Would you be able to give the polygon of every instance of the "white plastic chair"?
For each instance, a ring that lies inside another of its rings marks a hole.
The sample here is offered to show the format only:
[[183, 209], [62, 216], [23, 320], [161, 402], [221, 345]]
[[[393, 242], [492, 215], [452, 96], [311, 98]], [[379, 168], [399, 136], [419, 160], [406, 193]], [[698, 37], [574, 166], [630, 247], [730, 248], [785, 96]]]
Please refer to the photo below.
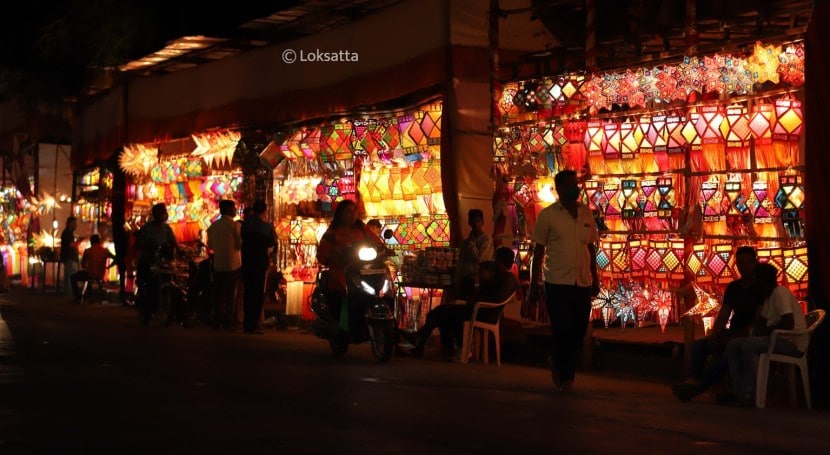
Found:
[[[794, 330], [773, 330], [767, 352], [760, 355], [756, 379], [756, 408], [765, 408], [770, 364], [773, 361], [792, 365], [791, 384], [793, 397], [795, 397], [796, 389], [794, 371], [796, 365], [800, 370], [807, 408], [812, 410], [807, 359], [807, 355], [810, 339], [814, 331], [821, 323], [825, 316], [825, 310], [818, 309], [805, 314], [806, 329]], [[789, 339], [797, 348], [801, 355], [794, 356], [772, 353], [778, 337]]]
[[[478, 339], [476, 345], [485, 363], [489, 363], [489, 334], [492, 333], [495, 341], [497, 366], [500, 365], [500, 335], [499, 324], [504, 311], [505, 305], [512, 301], [517, 293], [513, 292], [505, 301], [496, 303], [488, 302], [477, 302], [474, 307], [470, 320], [465, 322], [463, 340], [463, 346], [461, 356], [461, 362], [468, 363], [470, 356], [474, 339]], [[498, 316], [494, 323], [485, 322], [478, 319], [480, 308], [493, 308], [498, 309]]]

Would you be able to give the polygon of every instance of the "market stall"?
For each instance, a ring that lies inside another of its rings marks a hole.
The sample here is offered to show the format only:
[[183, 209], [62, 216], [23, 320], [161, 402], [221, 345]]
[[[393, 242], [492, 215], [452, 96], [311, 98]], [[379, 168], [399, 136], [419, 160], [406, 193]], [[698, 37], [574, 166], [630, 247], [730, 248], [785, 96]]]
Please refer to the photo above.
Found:
[[218, 202], [223, 199], [239, 200], [243, 173], [232, 165], [232, 159], [241, 135], [233, 130], [192, 135], [192, 141], [179, 141], [174, 144], [132, 144], [126, 145], [119, 159], [120, 166], [129, 177], [127, 188], [127, 225], [135, 230], [147, 219], [152, 205], [164, 202], [168, 209], [168, 223], [173, 230], [178, 242], [183, 243], [200, 240], [207, 228], [218, 216]]
[[[398, 265], [402, 262], [402, 257], [430, 247], [449, 247], [449, 219], [444, 204], [441, 181], [441, 102], [434, 102], [409, 110], [358, 116], [294, 128], [278, 136], [260, 155], [274, 170], [275, 220], [279, 242], [279, 264], [288, 280], [288, 313], [312, 317], [304, 302], [311, 291], [317, 270], [316, 247], [338, 202], [347, 199], [356, 201], [361, 209], [361, 218], [365, 221], [376, 219], [382, 223], [381, 232], [390, 231], [387, 246], [399, 253]], [[420, 288], [402, 287], [401, 294], [406, 300], [419, 299]]]
[[[562, 169], [575, 169], [581, 177], [582, 202], [593, 209], [601, 235], [597, 259], [603, 291], [594, 302], [594, 317], [603, 319], [606, 326], [617, 320], [621, 326], [655, 323], [665, 327], [685, 313], [703, 314], [716, 307], [725, 285], [737, 276], [733, 254], [739, 245], [754, 245], [761, 261], [770, 262], [780, 270], [780, 279], [800, 298], [806, 297], [807, 254], [803, 221], [804, 205], [802, 131], [803, 119], [804, 47], [802, 42], [757, 44], [746, 51], [685, 58], [652, 66], [589, 74], [570, 74], [506, 83], [498, 112], [502, 124], [494, 139], [496, 238], [503, 243], [516, 245], [521, 268], [527, 269], [530, 234], [539, 210], [556, 200], [552, 177]], [[525, 318], [545, 321], [544, 308], [531, 304], [522, 309]], [[696, 296], [697, 305], [677, 301], [678, 289]]]

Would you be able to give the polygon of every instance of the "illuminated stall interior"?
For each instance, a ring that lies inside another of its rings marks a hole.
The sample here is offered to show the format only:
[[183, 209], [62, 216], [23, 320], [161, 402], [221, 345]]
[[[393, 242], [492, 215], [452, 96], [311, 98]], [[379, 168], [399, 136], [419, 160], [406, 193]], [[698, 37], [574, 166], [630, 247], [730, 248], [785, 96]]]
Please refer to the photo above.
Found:
[[[441, 125], [442, 103], [434, 102], [411, 110], [348, 118], [333, 122], [293, 128], [270, 143], [260, 155], [274, 170], [277, 233], [279, 241], [280, 264], [290, 281], [307, 283], [314, 280], [316, 269], [316, 246], [327, 226], [337, 202], [346, 199], [355, 200], [361, 208], [361, 218], [365, 221], [378, 218], [382, 225], [382, 231], [391, 230], [392, 236], [387, 242], [388, 247], [402, 253], [433, 247], [449, 247], [449, 218], [445, 209], [441, 183]], [[289, 314], [300, 309], [291, 308], [292, 283], [289, 282]]]
[[7, 185], [0, 188], [0, 234], [2, 238], [0, 242], [0, 250], [6, 277], [19, 276], [26, 276], [28, 256], [27, 234], [33, 219], [38, 217], [34, 214], [38, 208], [22, 196], [15, 186]]
[[[495, 228], [505, 243], [516, 241], [524, 270], [528, 267], [529, 237], [539, 210], [554, 201], [553, 176], [562, 169], [575, 169], [581, 177], [582, 201], [594, 211], [601, 233], [597, 259], [603, 290], [594, 303], [594, 317], [624, 325], [677, 322], [682, 312], [703, 313], [715, 306], [727, 283], [738, 276], [733, 255], [740, 245], [756, 246], [761, 261], [773, 263], [780, 271], [780, 279], [800, 298], [806, 297], [807, 259], [803, 223], [804, 198], [801, 138], [803, 121], [804, 45], [800, 42], [769, 44], [758, 43], [746, 53], [691, 57], [657, 66], [633, 68], [594, 74], [567, 74], [505, 84], [499, 106], [501, 126], [494, 138], [495, 190], [501, 216]], [[698, 307], [680, 307], [673, 291], [683, 286], [697, 295]], [[546, 318], [539, 304], [523, 308], [524, 318], [542, 320]]]

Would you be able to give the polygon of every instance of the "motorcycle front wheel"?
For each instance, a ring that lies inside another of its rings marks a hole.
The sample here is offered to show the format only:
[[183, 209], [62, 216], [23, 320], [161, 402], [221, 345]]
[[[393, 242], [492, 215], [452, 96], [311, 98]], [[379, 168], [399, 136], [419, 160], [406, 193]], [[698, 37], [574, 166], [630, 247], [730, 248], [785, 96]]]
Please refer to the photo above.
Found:
[[370, 322], [369, 326], [370, 336], [370, 342], [373, 355], [378, 363], [383, 363], [388, 361], [391, 357], [394, 351], [394, 321], [384, 321]]

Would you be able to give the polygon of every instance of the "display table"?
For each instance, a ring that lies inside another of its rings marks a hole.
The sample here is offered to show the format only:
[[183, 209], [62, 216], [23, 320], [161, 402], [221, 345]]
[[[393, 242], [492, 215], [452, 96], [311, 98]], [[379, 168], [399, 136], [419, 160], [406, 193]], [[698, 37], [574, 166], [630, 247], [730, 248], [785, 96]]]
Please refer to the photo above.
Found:
[[[61, 292], [61, 272], [62, 264], [60, 261], [48, 260], [43, 261], [30, 264], [30, 289], [35, 290], [36, 286], [36, 282], [42, 292], [45, 292], [53, 287], [55, 293]], [[51, 286], [47, 282], [47, 276], [51, 276]]]
[[403, 281], [398, 283], [399, 289], [405, 288], [418, 289], [418, 293], [397, 292], [396, 313], [399, 329], [411, 332], [417, 331], [425, 323], [426, 317], [430, 310], [435, 307], [435, 298], [439, 299], [438, 304], [444, 304], [448, 295], [447, 291], [453, 288], [452, 284], [436, 284], [421, 282], [413, 282]]

